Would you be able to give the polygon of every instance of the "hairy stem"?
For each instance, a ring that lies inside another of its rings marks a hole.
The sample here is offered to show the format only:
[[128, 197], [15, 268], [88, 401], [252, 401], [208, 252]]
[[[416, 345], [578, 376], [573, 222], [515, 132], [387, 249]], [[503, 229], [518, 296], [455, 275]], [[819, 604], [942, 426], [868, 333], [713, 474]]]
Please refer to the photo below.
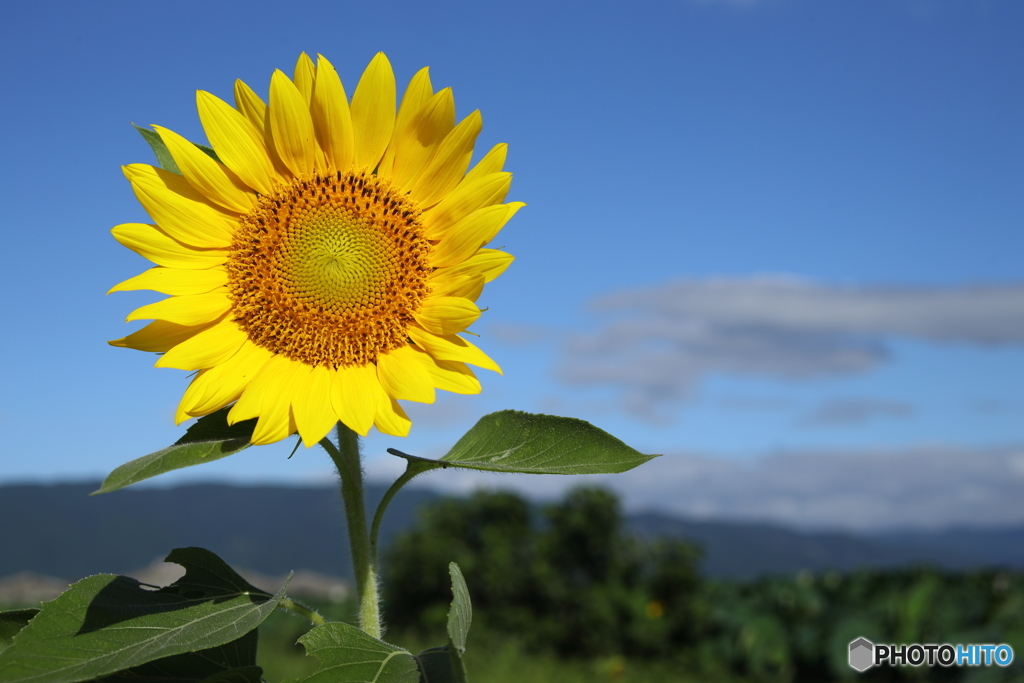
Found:
[[278, 607], [294, 613], [305, 618], [315, 625], [319, 626], [327, 623], [323, 616], [315, 611], [288, 598], [283, 598], [278, 602]]
[[341, 479], [341, 490], [346, 516], [351, 555], [355, 574], [357, 599], [359, 606], [359, 625], [362, 630], [375, 638], [380, 638], [381, 630], [376, 559], [370, 543], [365, 510], [363, 476], [360, 458], [358, 435], [340, 422], [336, 429], [337, 447], [327, 437], [320, 442], [335, 463]]

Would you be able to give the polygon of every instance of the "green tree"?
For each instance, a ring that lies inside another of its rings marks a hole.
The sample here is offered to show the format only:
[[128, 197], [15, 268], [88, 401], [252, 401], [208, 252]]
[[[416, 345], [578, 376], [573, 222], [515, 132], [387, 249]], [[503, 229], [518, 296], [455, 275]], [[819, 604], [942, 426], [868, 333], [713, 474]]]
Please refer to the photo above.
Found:
[[536, 510], [516, 494], [479, 492], [466, 499], [449, 499], [423, 508], [416, 526], [398, 537], [384, 556], [385, 608], [394, 626], [433, 632], [441, 628], [450, 598], [446, 567], [453, 560], [465, 569], [482, 627], [516, 635], [533, 649], [552, 650], [561, 655], [582, 656], [615, 653], [665, 656], [692, 640], [704, 610], [695, 604], [700, 584], [697, 571], [698, 553], [689, 545], [676, 541], [641, 542], [626, 533], [619, 502], [613, 494], [601, 488], [583, 487], [572, 490], [564, 499]]

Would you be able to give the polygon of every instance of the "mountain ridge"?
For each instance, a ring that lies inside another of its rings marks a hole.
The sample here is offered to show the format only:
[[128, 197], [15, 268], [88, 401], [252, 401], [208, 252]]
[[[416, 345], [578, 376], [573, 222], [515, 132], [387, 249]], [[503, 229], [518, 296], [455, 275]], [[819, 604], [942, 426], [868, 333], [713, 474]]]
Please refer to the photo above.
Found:
[[[132, 488], [89, 498], [99, 483], [0, 485], [0, 576], [29, 571], [72, 580], [98, 572], [126, 573], [160, 559], [175, 547], [204, 546], [234, 565], [270, 574], [302, 569], [346, 577], [350, 564], [341, 503], [334, 486], [247, 486], [223, 484], [197, 484], [166, 488]], [[890, 568], [915, 564], [929, 564], [956, 571], [993, 567], [1024, 568], [1024, 527], [977, 528], [861, 534], [851, 532], [794, 530], [774, 523], [687, 519], [657, 512], [626, 514], [626, 528], [641, 538], [673, 537], [696, 543], [703, 551], [702, 571], [709, 577], [744, 580], [768, 574]], [[417, 506], [443, 496], [429, 489], [409, 485], [392, 502], [381, 526], [382, 546], [413, 521]], [[371, 512], [387, 488], [370, 482], [365, 492]], [[334, 538], [337, 542], [323, 543], [322, 538]]]

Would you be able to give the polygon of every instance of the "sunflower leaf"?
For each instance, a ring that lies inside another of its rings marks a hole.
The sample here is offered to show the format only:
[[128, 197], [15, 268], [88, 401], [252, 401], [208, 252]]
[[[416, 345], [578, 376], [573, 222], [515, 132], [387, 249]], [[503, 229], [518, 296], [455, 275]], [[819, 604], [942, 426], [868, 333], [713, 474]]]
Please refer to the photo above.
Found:
[[[98, 683], [262, 683], [262, 668], [255, 665], [257, 637], [257, 631], [253, 630], [236, 640], [219, 647], [162, 658], [103, 677]], [[238, 662], [246, 662], [245, 666], [237, 666]]]
[[464, 663], [462, 657], [466, 649], [466, 640], [472, 620], [471, 602], [467, 586], [463, 575], [459, 567], [455, 562], [450, 562], [449, 568], [452, 584], [453, 598], [448, 616], [447, 630], [449, 637], [449, 654], [455, 683], [467, 683], [467, 677]]
[[[98, 679], [138, 667], [137, 681], [164, 676], [165, 680], [200, 681], [213, 677], [226, 682], [255, 680], [249, 667], [255, 667], [256, 627], [272, 612], [286, 592], [287, 583], [274, 596], [251, 585], [214, 554], [198, 547], [172, 550], [166, 560], [186, 567], [186, 575], [166, 588], [150, 589], [131, 578], [106, 574], [94, 575], [74, 584], [58, 598], [46, 604], [17, 635], [12, 644], [0, 653], [0, 679], [7, 683], [71, 683]], [[109, 680], [127, 680], [121, 673]]]
[[456, 683], [455, 675], [452, 662], [452, 657], [449, 653], [449, 646], [443, 646], [426, 649], [415, 655], [421, 674], [420, 683]]
[[302, 679], [302, 683], [352, 683], [370, 681], [381, 683], [420, 683], [421, 678], [415, 657], [406, 650], [377, 639], [354, 627], [341, 622], [331, 622], [314, 628], [301, 637], [298, 642], [304, 646], [308, 655], [312, 655], [320, 661], [321, 668], [309, 677]]
[[471, 621], [471, 607], [468, 589], [461, 571], [455, 562], [448, 564], [452, 583], [453, 598], [448, 616], [447, 630], [450, 642], [444, 646], [431, 648], [421, 651], [416, 657], [421, 674], [421, 683], [467, 683], [467, 676], [462, 656], [465, 651], [466, 639]]
[[151, 147], [157, 159], [159, 166], [166, 171], [180, 175], [181, 171], [158, 133], [149, 129], [140, 127], [134, 123], [132, 124]]
[[220, 162], [220, 159], [216, 152], [211, 147], [197, 143], [193, 143], [196, 147], [202, 151], [210, 157], [216, 161]]
[[[439, 466], [512, 473], [549, 474], [592, 474], [625, 472], [658, 456], [642, 454], [611, 435], [583, 420], [508, 410], [485, 415], [459, 440], [445, 456], [434, 462]], [[429, 460], [405, 454], [389, 448], [388, 452], [408, 459]]]
[[227, 406], [211, 414], [198, 419], [174, 445], [128, 462], [112, 471], [93, 495], [113, 491], [169, 471], [213, 461], [241, 451], [250, 446], [250, 439], [255, 428], [257, 420], [253, 419], [240, 422], [229, 426], [226, 419], [231, 406]]
[[[140, 127], [133, 123], [133, 125], [151, 147], [157, 159], [160, 168], [169, 172], [181, 175], [180, 169], [159, 134], [149, 129]], [[196, 147], [216, 161], [220, 162], [219, 156], [211, 147], [197, 143], [192, 143]]]

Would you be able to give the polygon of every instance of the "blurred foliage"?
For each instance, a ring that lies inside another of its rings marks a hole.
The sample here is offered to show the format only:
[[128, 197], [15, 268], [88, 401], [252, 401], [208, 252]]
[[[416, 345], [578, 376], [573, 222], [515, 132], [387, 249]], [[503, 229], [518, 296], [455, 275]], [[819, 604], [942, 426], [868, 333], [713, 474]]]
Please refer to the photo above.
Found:
[[[715, 680], [739, 679], [771, 683], [797, 681], [961, 681], [971, 683], [1024, 680], [1024, 575], [994, 570], [952, 574], [925, 567], [765, 578], [750, 582], [707, 581], [699, 577], [699, 551], [688, 543], [667, 539], [646, 543], [626, 535], [618, 502], [613, 493], [597, 488], [578, 488], [556, 503], [537, 509], [513, 493], [480, 492], [467, 499], [447, 499], [422, 507], [415, 526], [395, 539], [382, 559], [385, 615], [392, 630], [425, 638], [442, 632], [451, 595], [447, 567], [452, 560], [463, 568], [474, 603], [474, 640], [496, 643], [512, 640], [534, 656], [596, 662], [660, 662], [679, 672]], [[876, 643], [1009, 643], [1019, 655], [1011, 667], [878, 667], [859, 675], [847, 665], [848, 643], [861, 635]]]
[[691, 643], [703, 618], [693, 594], [698, 584], [695, 551], [685, 543], [665, 541], [648, 547], [625, 535], [618, 503], [613, 495], [601, 489], [579, 488], [570, 493], [564, 501], [543, 508], [539, 520], [528, 503], [512, 493], [479, 493], [466, 500], [447, 499], [422, 509], [417, 525], [393, 541], [382, 562], [385, 616], [391, 628], [429, 633], [442, 629], [450, 596], [446, 562], [455, 561], [464, 571], [474, 604], [474, 628], [517, 634], [527, 648], [567, 656], [605, 655], [622, 652], [661, 656], [684, 643]]

